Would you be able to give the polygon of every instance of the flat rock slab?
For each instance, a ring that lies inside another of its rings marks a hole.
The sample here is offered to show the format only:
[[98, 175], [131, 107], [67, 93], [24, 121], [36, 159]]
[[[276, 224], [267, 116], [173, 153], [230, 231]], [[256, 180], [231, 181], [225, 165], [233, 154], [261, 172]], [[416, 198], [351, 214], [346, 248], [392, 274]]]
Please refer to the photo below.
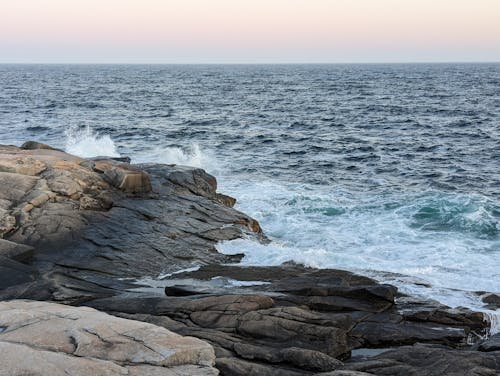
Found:
[[193, 374], [214, 375], [218, 373], [213, 367], [215, 360], [214, 350], [209, 344], [196, 338], [184, 337], [171, 332], [164, 328], [141, 322], [114, 317], [87, 307], [71, 307], [53, 303], [15, 300], [0, 303], [0, 374], [19, 375], [31, 374], [52, 376], [57, 375], [131, 375], [167, 375], [188, 374], [179, 371], [193, 370]]
[[354, 371], [360, 371], [380, 375], [406, 376], [410, 375], [421, 376], [498, 376], [500, 369], [500, 353], [483, 353], [475, 351], [469, 351], [453, 350], [448, 347], [417, 344], [413, 346], [404, 346], [381, 354], [369, 360], [352, 364], [348, 364], [344, 367]]

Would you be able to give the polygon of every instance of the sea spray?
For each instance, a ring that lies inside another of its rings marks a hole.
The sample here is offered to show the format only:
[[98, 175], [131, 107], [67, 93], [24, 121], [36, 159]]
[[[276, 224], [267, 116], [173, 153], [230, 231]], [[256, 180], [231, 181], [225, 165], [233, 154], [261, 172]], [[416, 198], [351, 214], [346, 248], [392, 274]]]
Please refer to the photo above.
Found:
[[87, 158], [99, 156], [119, 157], [120, 155], [114, 142], [109, 135], [100, 135], [92, 130], [89, 126], [82, 129], [71, 128], [65, 132], [66, 136], [66, 143], [65, 148], [66, 152], [82, 157]]
[[218, 175], [221, 171], [221, 164], [210, 150], [204, 149], [202, 150], [198, 143], [192, 143], [186, 146], [156, 147], [146, 153], [139, 153], [133, 156], [134, 162], [141, 163], [160, 163], [182, 165], [201, 168], [205, 169], [207, 172]]
[[488, 310], [483, 313], [485, 317], [485, 321], [490, 325], [489, 334], [490, 336], [495, 334], [500, 333], [500, 313], [496, 311], [490, 311]]

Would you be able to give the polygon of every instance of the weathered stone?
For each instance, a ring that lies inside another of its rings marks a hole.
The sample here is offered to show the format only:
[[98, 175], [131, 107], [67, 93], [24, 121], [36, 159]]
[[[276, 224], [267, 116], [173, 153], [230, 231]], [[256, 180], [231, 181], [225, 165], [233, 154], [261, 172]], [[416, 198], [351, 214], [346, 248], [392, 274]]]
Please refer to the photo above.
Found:
[[405, 321], [395, 322], [391, 322], [387, 320], [376, 320], [362, 322], [356, 325], [349, 335], [361, 338], [364, 346], [373, 346], [375, 347], [411, 344], [418, 342], [428, 342], [459, 345], [460, 344], [465, 344], [468, 332], [462, 327], [451, 327], [434, 323], [427, 324], [421, 323], [414, 323]]
[[46, 144], [34, 141], [27, 141], [23, 143], [20, 148], [22, 149], [29, 150], [45, 149], [48, 150], [56, 150], [60, 151], [60, 149], [57, 149], [50, 146]]
[[487, 352], [496, 351], [500, 351], [500, 333], [499, 333], [492, 336], [486, 340], [479, 344], [478, 348], [480, 351]]
[[375, 374], [369, 373], [356, 371], [342, 370], [337, 370], [335, 371], [322, 373], [318, 373], [314, 376], [370, 376]]
[[[103, 174], [103, 178], [111, 185], [125, 192], [132, 193], [146, 193], [151, 191], [151, 184], [149, 176], [146, 172], [132, 166], [127, 163], [121, 163], [110, 159], [102, 160], [95, 159], [91, 161], [91, 168], [95, 171]], [[84, 166], [88, 166], [88, 164], [84, 164]]]
[[0, 291], [9, 287], [17, 285], [20, 285], [32, 282], [35, 280], [35, 272], [33, 268], [27, 265], [21, 263], [12, 259], [0, 256]]
[[27, 259], [33, 255], [34, 248], [29, 246], [8, 241], [4, 239], [0, 239], [0, 256], [8, 258], [19, 261], [22, 261]]
[[300, 371], [290, 369], [251, 362], [235, 358], [218, 358], [216, 362], [216, 366], [221, 372], [221, 376], [302, 376], [305, 374]]
[[30, 157], [25, 156], [21, 156], [6, 158], [4, 154], [0, 161], [0, 172], [6, 172], [15, 173], [23, 175], [35, 176], [47, 169], [46, 165], [42, 161], [34, 159]]
[[252, 345], [244, 343], [236, 343], [233, 348], [237, 354], [243, 358], [251, 360], [258, 360], [265, 361], [269, 363], [281, 363], [290, 364], [297, 368], [306, 370], [317, 371], [331, 371], [341, 367], [343, 363], [332, 357], [322, 352], [294, 347], [279, 349], [263, 346]]
[[489, 293], [482, 296], [482, 301], [487, 304], [488, 307], [492, 309], [495, 309], [500, 308], [500, 295], [492, 293]]
[[349, 364], [345, 364], [345, 368], [352, 370], [369, 372], [378, 375], [383, 375], [406, 376], [410, 375], [433, 376], [462, 376], [466, 375], [473, 376], [497, 376], [500, 368], [495, 357], [486, 353], [471, 351], [452, 350], [446, 347], [422, 345], [402, 347], [383, 353], [367, 361]]
[[13, 204], [19, 201], [35, 186], [39, 178], [15, 173], [4, 172], [0, 172], [0, 199], [9, 201]]
[[[52, 375], [53, 367], [49, 367], [49, 359], [57, 365], [57, 369], [67, 369], [72, 366], [81, 367], [82, 375], [91, 375], [90, 370], [84, 371], [86, 366], [91, 368], [106, 365], [117, 374], [127, 374], [125, 367], [149, 365], [151, 370], [155, 368], [174, 367], [191, 365], [205, 368], [208, 374], [216, 374], [212, 366], [215, 360], [213, 349], [206, 343], [194, 338], [182, 337], [167, 330], [150, 324], [113, 317], [90, 308], [75, 308], [52, 303], [21, 301], [0, 302], [0, 325], [3, 329], [0, 333], [0, 345], [4, 349], [0, 353], [0, 373], [11, 370], [30, 372], [38, 371], [42, 375]], [[23, 353], [25, 357], [20, 366], [7, 359], [9, 355], [21, 361]], [[48, 368], [40, 368], [39, 359], [47, 359], [43, 362]]]
[[224, 205], [233, 208], [236, 203], [236, 199], [230, 196], [219, 193], [217, 193], [216, 196], [216, 200]]
[[2, 209], [0, 209], [0, 238], [14, 229], [16, 225], [16, 221], [15, 217], [11, 216], [6, 210]]

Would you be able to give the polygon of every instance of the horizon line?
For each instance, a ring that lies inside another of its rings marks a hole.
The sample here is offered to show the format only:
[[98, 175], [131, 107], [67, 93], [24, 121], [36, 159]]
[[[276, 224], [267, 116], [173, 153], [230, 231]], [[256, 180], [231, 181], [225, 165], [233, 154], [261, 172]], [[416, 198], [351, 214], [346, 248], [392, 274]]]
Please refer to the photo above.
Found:
[[478, 64], [499, 64], [500, 60], [465, 61], [455, 60], [448, 61], [372, 61], [357, 61], [335, 62], [63, 62], [25, 62], [21, 61], [7, 62], [0, 61], [0, 65], [357, 65], [371, 65], [394, 64]]

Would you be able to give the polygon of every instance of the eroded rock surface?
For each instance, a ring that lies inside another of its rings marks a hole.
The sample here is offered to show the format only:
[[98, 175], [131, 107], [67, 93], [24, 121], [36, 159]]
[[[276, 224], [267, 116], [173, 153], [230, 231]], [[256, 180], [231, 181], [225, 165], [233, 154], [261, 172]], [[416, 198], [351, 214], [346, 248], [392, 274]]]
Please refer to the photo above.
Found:
[[145, 323], [114, 317], [87, 307], [73, 307], [52, 303], [14, 300], [0, 303], [0, 374], [8, 374], [12, 376], [31, 375], [136, 375], [217, 375], [218, 371], [213, 367], [215, 360], [213, 348], [199, 339], [181, 336], [160, 327]]

